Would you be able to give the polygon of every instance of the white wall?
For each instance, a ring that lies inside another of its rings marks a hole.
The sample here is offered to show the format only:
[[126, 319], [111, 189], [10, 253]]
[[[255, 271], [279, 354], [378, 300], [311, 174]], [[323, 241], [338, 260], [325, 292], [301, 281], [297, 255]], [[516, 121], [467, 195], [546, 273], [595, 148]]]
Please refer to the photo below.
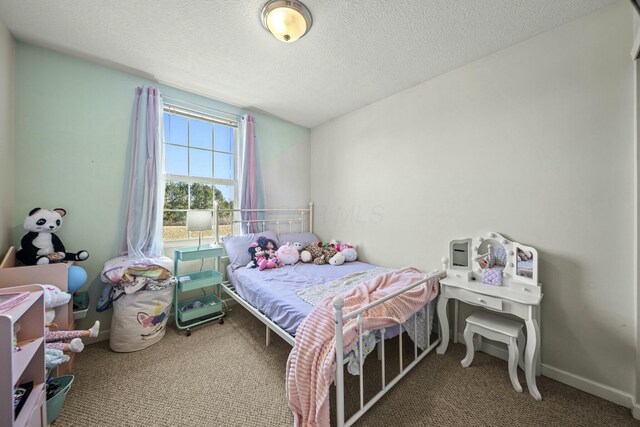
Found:
[[4, 255], [10, 244], [11, 230], [13, 223], [14, 193], [14, 157], [15, 145], [14, 141], [15, 95], [15, 41], [6, 26], [0, 20], [0, 260]]
[[484, 231], [498, 231], [517, 241], [535, 246], [540, 253], [540, 277], [545, 295], [542, 304], [542, 360], [545, 374], [583, 387], [586, 379], [598, 384], [606, 397], [630, 406], [634, 387], [635, 359], [634, 268], [634, 123], [633, 68], [629, 53], [632, 39], [632, 16], [629, 2], [621, 2], [320, 126], [311, 131], [311, 197], [318, 205], [317, 231], [323, 239], [335, 238], [361, 243], [360, 253], [369, 262], [394, 266], [413, 265], [424, 268], [437, 267], [450, 239], [471, 236]]

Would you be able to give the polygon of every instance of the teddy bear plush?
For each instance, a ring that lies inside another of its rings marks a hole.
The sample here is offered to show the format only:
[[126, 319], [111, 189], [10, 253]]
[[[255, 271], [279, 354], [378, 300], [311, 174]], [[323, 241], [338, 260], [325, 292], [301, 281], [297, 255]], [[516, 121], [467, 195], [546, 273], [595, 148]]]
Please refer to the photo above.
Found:
[[322, 265], [328, 263], [329, 261], [337, 252], [333, 245], [320, 242], [314, 242], [306, 246], [301, 255], [301, 260], [304, 262], [312, 262], [317, 265]]
[[23, 222], [24, 228], [29, 231], [21, 240], [21, 249], [16, 253], [16, 257], [25, 265], [47, 264], [55, 262], [70, 261], [81, 261], [85, 260], [89, 257], [89, 253], [84, 250], [74, 253], [67, 252], [62, 242], [54, 233], [61, 227], [66, 211], [61, 208], [57, 208], [51, 211], [39, 208], [33, 208]]

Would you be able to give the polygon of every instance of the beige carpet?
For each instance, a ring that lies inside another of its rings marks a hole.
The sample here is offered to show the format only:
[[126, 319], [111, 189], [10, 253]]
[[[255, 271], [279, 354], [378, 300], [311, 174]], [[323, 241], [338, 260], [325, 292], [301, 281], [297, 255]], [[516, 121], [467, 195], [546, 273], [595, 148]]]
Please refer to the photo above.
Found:
[[[290, 347], [275, 335], [269, 348], [264, 346], [264, 325], [243, 309], [236, 306], [229, 312], [224, 325], [214, 323], [194, 330], [190, 338], [170, 327], [162, 342], [142, 351], [126, 354], [110, 352], [107, 342], [87, 346], [77, 359], [74, 383], [55, 426], [291, 426], [292, 418], [287, 406], [284, 378], [284, 368]], [[505, 361], [477, 352], [472, 367], [464, 369], [459, 365], [466, 349], [460, 344], [451, 346], [445, 356], [430, 354], [355, 425], [364, 426], [623, 426], [640, 424], [631, 417], [630, 410], [540, 376], [537, 384], [545, 400], [537, 402], [527, 393], [524, 374], [520, 371], [520, 380], [525, 389], [523, 393], [514, 392], [509, 380]], [[379, 381], [374, 373], [366, 376], [370, 394]], [[367, 359], [368, 365], [379, 363], [373, 355]], [[350, 394], [351, 408], [358, 395]], [[389, 344], [388, 355], [393, 351], [393, 344]], [[412, 350], [404, 353], [410, 358]]]

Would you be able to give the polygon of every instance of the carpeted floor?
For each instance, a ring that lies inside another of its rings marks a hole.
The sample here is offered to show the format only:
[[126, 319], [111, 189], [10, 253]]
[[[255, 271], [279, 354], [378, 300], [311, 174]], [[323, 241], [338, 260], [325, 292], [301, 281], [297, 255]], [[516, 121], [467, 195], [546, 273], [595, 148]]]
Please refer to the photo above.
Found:
[[[270, 347], [264, 347], [264, 325], [243, 309], [236, 305], [227, 315], [224, 326], [215, 323], [195, 329], [189, 338], [170, 327], [163, 341], [143, 351], [125, 354], [111, 352], [106, 341], [88, 346], [78, 355], [74, 382], [56, 426], [257, 426], [292, 426], [292, 417], [287, 406], [284, 376], [284, 368], [290, 347], [274, 334]], [[539, 377], [538, 386], [544, 400], [537, 403], [527, 392], [524, 374], [520, 371], [520, 380], [525, 390], [518, 394], [510, 384], [505, 361], [477, 352], [471, 368], [463, 369], [460, 364], [466, 349], [460, 344], [451, 346], [445, 355], [430, 354], [355, 425], [364, 426], [615, 426], [640, 425], [631, 415], [630, 410], [544, 377]], [[365, 377], [371, 388], [380, 381], [372, 374]], [[378, 363], [374, 355], [366, 359], [369, 365]], [[350, 395], [351, 408], [356, 399], [356, 394]]]

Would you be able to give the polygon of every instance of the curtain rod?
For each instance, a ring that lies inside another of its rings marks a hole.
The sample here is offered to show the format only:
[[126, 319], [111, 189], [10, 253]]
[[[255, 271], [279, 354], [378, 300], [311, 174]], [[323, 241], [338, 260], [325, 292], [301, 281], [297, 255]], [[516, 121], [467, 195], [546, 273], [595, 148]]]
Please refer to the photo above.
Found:
[[171, 113], [176, 113], [184, 116], [201, 120], [205, 121], [237, 128], [238, 126], [238, 120], [231, 120], [219, 117], [208, 115], [201, 114], [201, 113], [171, 104], [164, 104], [164, 110]]
[[[198, 107], [224, 114], [234, 117], [238, 119], [242, 119], [242, 114], [238, 114], [229, 112], [224, 110], [217, 109], [209, 106], [199, 104], [162, 94], [162, 98], [169, 101], [173, 101], [177, 103], [188, 104], [192, 106]], [[175, 106], [178, 107], [178, 105]]]

